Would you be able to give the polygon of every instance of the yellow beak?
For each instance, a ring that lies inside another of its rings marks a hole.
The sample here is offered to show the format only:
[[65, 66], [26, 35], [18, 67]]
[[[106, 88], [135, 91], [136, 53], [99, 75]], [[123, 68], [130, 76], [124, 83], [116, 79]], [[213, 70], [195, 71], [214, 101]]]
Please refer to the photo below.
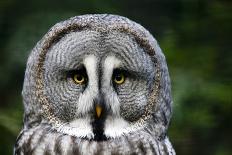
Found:
[[102, 107], [100, 105], [96, 105], [95, 110], [96, 110], [96, 114], [98, 118], [101, 116], [102, 111]]

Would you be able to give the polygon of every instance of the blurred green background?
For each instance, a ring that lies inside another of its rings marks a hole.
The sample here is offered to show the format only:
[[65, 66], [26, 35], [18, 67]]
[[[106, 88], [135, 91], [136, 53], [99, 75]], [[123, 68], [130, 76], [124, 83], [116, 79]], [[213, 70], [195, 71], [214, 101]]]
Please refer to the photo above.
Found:
[[174, 100], [174, 111], [172, 120], [169, 130], [169, 135], [172, 142], [178, 155], [232, 155], [232, 123], [231, 119], [232, 109], [232, 80], [231, 76], [232, 60], [232, 43], [231, 39], [232, 31], [232, 1], [200, 0], [133, 0], [68, 0], [64, 1], [52, 0], [40, 0], [36, 1], [24, 0], [0, 0], [0, 111], [0, 155], [12, 154], [13, 145], [17, 135], [22, 125], [23, 108], [22, 104], [21, 91], [23, 82], [25, 66], [29, 52], [40, 38], [46, 33], [51, 26], [60, 21], [76, 15], [95, 13], [110, 13], [125, 16], [141, 24], [149, 30], [155, 37], [158, 41], [166, 56], [172, 81], [172, 92]]

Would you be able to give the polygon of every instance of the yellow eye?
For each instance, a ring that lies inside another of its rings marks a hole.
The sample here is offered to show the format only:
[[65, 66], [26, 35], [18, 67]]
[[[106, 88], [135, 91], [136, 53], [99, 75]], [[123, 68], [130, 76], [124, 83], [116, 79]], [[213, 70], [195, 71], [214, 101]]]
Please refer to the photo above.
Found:
[[86, 77], [85, 79], [84, 75], [80, 74], [74, 74], [73, 77], [73, 81], [77, 84], [84, 84], [86, 81]]
[[114, 82], [117, 84], [123, 84], [125, 80], [125, 75], [122, 73], [118, 73], [114, 75]]

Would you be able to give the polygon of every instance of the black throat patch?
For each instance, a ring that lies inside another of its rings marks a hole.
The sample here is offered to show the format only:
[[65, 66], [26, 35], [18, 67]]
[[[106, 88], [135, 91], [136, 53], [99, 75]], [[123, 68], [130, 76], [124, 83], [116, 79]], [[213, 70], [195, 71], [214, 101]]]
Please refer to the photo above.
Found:
[[106, 136], [104, 134], [104, 124], [105, 120], [99, 119], [95, 119], [92, 123], [93, 132], [94, 134], [94, 139], [92, 140], [97, 141], [103, 141], [107, 140]]
[[[94, 114], [92, 123], [92, 127], [94, 135], [94, 136], [93, 140], [96, 141], [103, 141], [107, 140], [107, 138], [104, 134], [104, 125], [106, 118], [107, 114], [107, 110], [106, 110], [104, 102], [101, 102], [102, 112], [99, 118], [96, 113], [96, 111]], [[95, 107], [94, 108], [95, 110]]]

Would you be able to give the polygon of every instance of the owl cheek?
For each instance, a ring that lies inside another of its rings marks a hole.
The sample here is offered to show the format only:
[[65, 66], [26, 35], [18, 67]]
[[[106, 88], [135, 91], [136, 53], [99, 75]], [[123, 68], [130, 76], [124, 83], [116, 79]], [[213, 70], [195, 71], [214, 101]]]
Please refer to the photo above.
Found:
[[120, 114], [126, 121], [133, 122], [137, 121], [143, 114], [145, 110], [144, 107], [144, 106], [133, 104], [122, 104], [120, 107]]

